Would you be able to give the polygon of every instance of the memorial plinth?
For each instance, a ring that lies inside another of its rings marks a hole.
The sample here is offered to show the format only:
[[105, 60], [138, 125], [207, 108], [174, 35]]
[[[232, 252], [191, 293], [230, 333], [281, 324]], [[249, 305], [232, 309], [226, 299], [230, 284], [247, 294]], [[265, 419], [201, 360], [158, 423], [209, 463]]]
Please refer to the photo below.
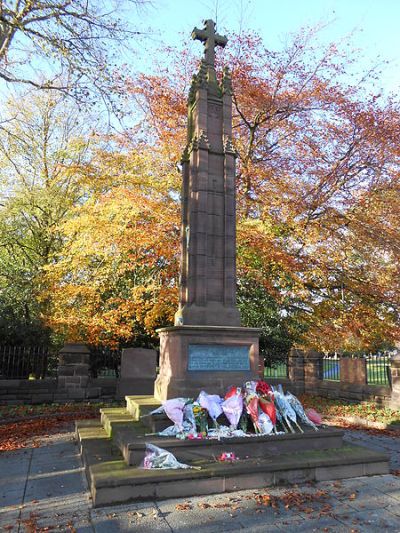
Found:
[[183, 326], [166, 328], [158, 330], [160, 337], [160, 372], [155, 383], [155, 396], [161, 400], [179, 396], [197, 397], [201, 389], [205, 388], [212, 393], [224, 395], [228, 387], [232, 385], [241, 386], [245, 381], [257, 379], [259, 362], [259, 330], [254, 328], [203, 326]]
[[257, 379], [259, 366], [258, 337], [260, 330], [241, 327], [240, 315], [236, 302], [236, 231], [235, 152], [232, 142], [232, 88], [229, 70], [225, 69], [220, 84], [215, 73], [215, 46], [225, 46], [227, 39], [215, 33], [215, 23], [208, 19], [203, 30], [193, 29], [192, 37], [203, 42], [205, 46], [205, 55], [201, 62], [199, 70], [193, 77], [188, 100], [188, 113], [187, 144], [182, 155], [182, 184], [181, 259], [179, 308], [175, 316], [175, 326], [158, 330], [160, 337], [160, 372], [155, 385], [155, 396], [161, 400], [179, 396], [195, 396], [204, 388], [213, 393], [223, 394], [228, 385], [242, 385], [245, 380]]

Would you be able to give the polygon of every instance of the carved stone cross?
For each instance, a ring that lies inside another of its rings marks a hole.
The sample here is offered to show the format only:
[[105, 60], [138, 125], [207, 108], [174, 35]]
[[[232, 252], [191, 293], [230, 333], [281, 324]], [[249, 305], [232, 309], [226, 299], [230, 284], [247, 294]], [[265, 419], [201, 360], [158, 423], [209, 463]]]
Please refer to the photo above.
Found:
[[194, 28], [192, 32], [192, 38], [195, 40], [199, 40], [204, 43], [205, 49], [205, 60], [208, 65], [214, 67], [215, 59], [215, 47], [220, 45], [223, 49], [227, 43], [227, 38], [215, 33], [215, 24], [213, 20], [209, 19], [204, 21], [204, 29]]

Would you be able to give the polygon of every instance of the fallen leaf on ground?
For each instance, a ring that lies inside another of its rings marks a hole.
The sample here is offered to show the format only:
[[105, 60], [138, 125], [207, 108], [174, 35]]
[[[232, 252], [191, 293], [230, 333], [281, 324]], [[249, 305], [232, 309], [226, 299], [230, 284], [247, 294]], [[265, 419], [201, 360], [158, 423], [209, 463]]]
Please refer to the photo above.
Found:
[[179, 511], [183, 511], [192, 510], [192, 505], [188, 503], [185, 503], [181, 504], [176, 504], [175, 509]]
[[203, 502], [199, 503], [198, 502], [198, 507], [202, 509], [206, 509], [211, 507], [211, 505], [207, 503]]

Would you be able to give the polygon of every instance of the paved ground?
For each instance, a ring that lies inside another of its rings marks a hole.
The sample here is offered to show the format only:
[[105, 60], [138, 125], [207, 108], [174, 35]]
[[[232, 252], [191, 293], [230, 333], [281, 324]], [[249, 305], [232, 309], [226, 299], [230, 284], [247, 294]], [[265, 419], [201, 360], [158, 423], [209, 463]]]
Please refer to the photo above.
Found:
[[[221, 495], [141, 504], [135, 504], [99, 509], [92, 509], [77, 447], [74, 442], [72, 433], [53, 436], [40, 448], [0, 454], [0, 530], [5, 531], [22, 532], [57, 531], [110, 533], [117, 532], [202, 532], [206, 533], [241, 530], [252, 532], [286, 531], [298, 533], [302, 531], [364, 533], [384, 531], [400, 532], [400, 477], [387, 475], [266, 490], [253, 490]], [[392, 458], [392, 469], [400, 469], [400, 439], [374, 436], [358, 432], [348, 432], [346, 438], [352, 442], [367, 445], [375, 449], [388, 451]], [[260, 505], [260, 500], [270, 505]]]

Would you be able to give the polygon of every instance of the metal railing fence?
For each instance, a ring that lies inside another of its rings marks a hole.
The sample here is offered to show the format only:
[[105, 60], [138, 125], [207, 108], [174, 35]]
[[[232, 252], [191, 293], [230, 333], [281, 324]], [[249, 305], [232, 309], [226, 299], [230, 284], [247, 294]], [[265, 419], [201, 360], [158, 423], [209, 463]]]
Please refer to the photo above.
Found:
[[333, 356], [325, 355], [322, 359], [322, 379], [332, 381], [340, 381], [340, 359], [337, 355]]
[[391, 385], [390, 352], [382, 352], [384, 353], [372, 354], [365, 354], [343, 355], [339, 354], [329, 355], [324, 355], [322, 359], [321, 375], [321, 379], [332, 381], [340, 381], [340, 362], [341, 358], [361, 358], [366, 360], [367, 385], [375, 385], [386, 386]]
[[281, 378], [285, 379], [288, 378], [289, 372], [289, 361], [287, 356], [286, 360], [281, 360], [278, 362], [272, 362], [264, 361], [264, 378]]
[[120, 374], [121, 357], [122, 351], [121, 349], [110, 349], [109, 347], [99, 346], [90, 346], [90, 362], [89, 373], [92, 378], [98, 378], [102, 377], [107, 378], [118, 378]]
[[34, 379], [55, 378], [57, 374], [58, 355], [57, 351], [53, 350], [47, 346], [18, 346], [0, 345], [0, 379]]

